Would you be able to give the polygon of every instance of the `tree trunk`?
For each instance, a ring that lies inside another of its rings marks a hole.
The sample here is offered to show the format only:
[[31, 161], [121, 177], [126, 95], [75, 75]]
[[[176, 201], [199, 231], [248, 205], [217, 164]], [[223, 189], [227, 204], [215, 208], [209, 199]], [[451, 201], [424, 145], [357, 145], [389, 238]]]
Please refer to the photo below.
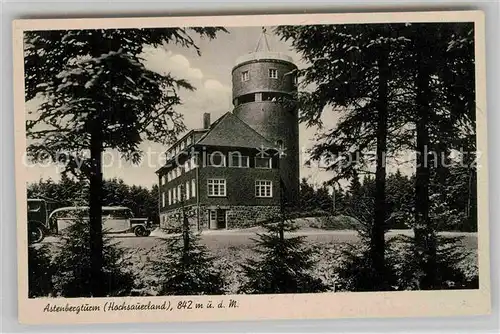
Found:
[[385, 187], [386, 189], [386, 160], [387, 138], [388, 91], [389, 70], [388, 65], [388, 48], [383, 48], [380, 52], [377, 62], [379, 69], [378, 99], [377, 108], [377, 139], [376, 158], [375, 193], [374, 221], [371, 230], [371, 245], [370, 250], [373, 270], [377, 281], [373, 283], [376, 290], [385, 289], [385, 232], [386, 210]]
[[[431, 156], [429, 150], [429, 129], [428, 131], [430, 108], [430, 69], [425, 54], [426, 50], [425, 41], [421, 41], [416, 47], [417, 57], [417, 65], [416, 86], [417, 90], [416, 99], [417, 114], [416, 117], [416, 134], [417, 156], [415, 195], [415, 225], [414, 229], [416, 248], [416, 255], [421, 264], [423, 275], [420, 282], [420, 289], [434, 289], [436, 278], [436, 239], [435, 230], [429, 217], [429, 194], [430, 168]], [[423, 36], [418, 37], [420, 40]]]
[[187, 217], [185, 208], [186, 190], [185, 186], [181, 186], [181, 206], [182, 222], [182, 226], [183, 244], [184, 256], [186, 256], [189, 251], [190, 236], [189, 235], [189, 227], [190, 229], [189, 222], [188, 217]]
[[91, 271], [91, 293], [93, 297], [101, 297], [105, 296], [105, 289], [106, 283], [103, 274], [103, 245], [102, 222], [102, 186], [103, 182], [102, 169], [103, 138], [101, 125], [97, 120], [92, 129], [90, 147], [91, 170], [90, 177], [90, 197], [89, 201], [90, 231]]
[[279, 239], [280, 241], [284, 241], [284, 234], [285, 214], [285, 203], [284, 196], [285, 192], [284, 185], [283, 181], [280, 179], [280, 218], [278, 222], [278, 231]]

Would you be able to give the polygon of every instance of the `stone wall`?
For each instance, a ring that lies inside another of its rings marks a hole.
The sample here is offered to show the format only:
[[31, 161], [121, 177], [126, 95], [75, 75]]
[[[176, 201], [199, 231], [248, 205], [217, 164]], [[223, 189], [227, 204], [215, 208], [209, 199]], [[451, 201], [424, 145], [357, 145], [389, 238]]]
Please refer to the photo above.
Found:
[[247, 228], [255, 226], [261, 222], [277, 216], [280, 212], [279, 206], [234, 206], [229, 209], [227, 216], [227, 225], [228, 229], [241, 228]]
[[[167, 230], [178, 227], [182, 224], [182, 208], [177, 208], [160, 214], [160, 228]], [[191, 228], [194, 230], [197, 230], [197, 209], [195, 206], [191, 206], [185, 208]]]
[[[232, 206], [228, 207], [221, 207], [221, 209], [227, 210], [227, 221], [226, 225], [228, 229], [249, 228], [257, 225], [262, 222], [278, 215], [279, 215], [280, 210], [279, 206]], [[167, 230], [177, 227], [179, 227], [182, 222], [181, 209], [175, 209], [168, 212], [162, 213], [160, 217], [160, 228]], [[218, 207], [206, 206], [202, 205], [200, 208], [199, 221], [199, 230], [205, 230], [209, 229], [209, 209], [215, 209]], [[193, 230], [198, 230], [198, 209], [194, 206], [186, 208], [190, 225]]]

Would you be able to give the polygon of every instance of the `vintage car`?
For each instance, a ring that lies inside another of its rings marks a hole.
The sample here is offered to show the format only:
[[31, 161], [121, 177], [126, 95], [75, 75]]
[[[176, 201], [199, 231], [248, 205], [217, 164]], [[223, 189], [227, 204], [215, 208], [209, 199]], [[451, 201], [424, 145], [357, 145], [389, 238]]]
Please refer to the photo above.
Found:
[[49, 212], [48, 204], [46, 200], [36, 198], [38, 199], [27, 199], [27, 205], [28, 239], [29, 243], [37, 243], [43, 240], [46, 235], [50, 233], [49, 216], [48, 212]]
[[[102, 223], [103, 233], [109, 234], [132, 233], [139, 237], [144, 236], [149, 236], [151, 232], [156, 226], [147, 218], [134, 218], [131, 208], [120, 206], [104, 206], [102, 209]], [[49, 220], [56, 234], [63, 233], [65, 229], [75, 223], [78, 219], [82, 219], [88, 222], [89, 206], [83, 206], [81, 207], [65, 207], [54, 210], [49, 216]]]

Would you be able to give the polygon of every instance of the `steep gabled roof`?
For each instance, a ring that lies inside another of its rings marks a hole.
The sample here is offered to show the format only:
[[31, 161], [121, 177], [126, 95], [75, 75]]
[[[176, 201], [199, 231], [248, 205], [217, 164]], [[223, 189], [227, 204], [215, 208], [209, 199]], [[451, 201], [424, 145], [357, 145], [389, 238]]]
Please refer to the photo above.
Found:
[[222, 116], [212, 124], [209, 131], [203, 135], [197, 143], [197, 145], [210, 146], [236, 147], [243, 148], [260, 148], [264, 147], [269, 149], [276, 148], [274, 144], [258, 133], [248, 125], [232, 113], [228, 112]]

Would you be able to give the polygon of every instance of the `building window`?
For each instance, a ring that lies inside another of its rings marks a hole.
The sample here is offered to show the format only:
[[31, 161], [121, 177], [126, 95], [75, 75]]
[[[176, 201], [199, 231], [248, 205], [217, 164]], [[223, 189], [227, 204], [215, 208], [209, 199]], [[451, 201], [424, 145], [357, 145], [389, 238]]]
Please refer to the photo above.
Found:
[[262, 100], [262, 95], [263, 97], [262, 93], [256, 93], [255, 96], [255, 101], [257, 102], [261, 102]]
[[187, 146], [191, 145], [192, 141], [192, 137], [190, 135], [188, 138], [187, 136], [186, 142], [186, 146]]
[[229, 166], [232, 167], [248, 168], [249, 166], [249, 157], [247, 156], [243, 156], [238, 152], [234, 152], [230, 154]]
[[195, 197], [196, 195], [196, 186], [195, 179], [192, 179], [191, 182], [191, 193], [192, 197]]
[[172, 191], [172, 202], [174, 205], [177, 201], [177, 197], [176, 188], [171, 189]]
[[185, 187], [186, 197], [185, 195], [186, 200], [191, 198], [190, 195], [190, 185], [188, 180], [185, 185]]
[[167, 206], [165, 204], [165, 192], [162, 192], [162, 207], [163, 207]]
[[190, 170], [190, 160], [187, 160], [184, 165], [184, 168], [185, 172], [191, 171]]
[[182, 194], [182, 185], [178, 185], [177, 188], [177, 193], [178, 201], [181, 202], [184, 200], [185, 200], [184, 194]]
[[172, 192], [170, 188], [168, 191], [168, 205], [171, 205], [172, 203]]
[[197, 167], [196, 156], [192, 156], [194, 157], [191, 157], [190, 162], [191, 166], [191, 169], [193, 169]]
[[255, 157], [255, 168], [261, 168], [268, 169], [272, 168], [272, 158], [268, 157]]
[[168, 179], [167, 175], [164, 175], [163, 178], [164, 179], [163, 183], [166, 184], [168, 181]]
[[250, 78], [249, 73], [248, 71], [244, 71], [240, 74], [242, 75], [242, 80], [243, 82], [248, 81], [249, 81]]
[[258, 197], [268, 198], [272, 197], [272, 183], [271, 181], [263, 180], [257, 180], [255, 183], [255, 196]]
[[185, 141], [182, 141], [180, 145], [180, 150], [182, 151], [185, 147]]
[[270, 78], [277, 79], [278, 77], [278, 73], [277, 69], [269, 69], [269, 76]]
[[208, 196], [217, 197], [222, 197], [226, 196], [226, 180], [224, 179], [209, 179], [208, 182]]
[[220, 167], [225, 167], [226, 165], [225, 157], [223, 153], [219, 152], [213, 152], [213, 153], [209, 155], [208, 162], [207, 166]]

